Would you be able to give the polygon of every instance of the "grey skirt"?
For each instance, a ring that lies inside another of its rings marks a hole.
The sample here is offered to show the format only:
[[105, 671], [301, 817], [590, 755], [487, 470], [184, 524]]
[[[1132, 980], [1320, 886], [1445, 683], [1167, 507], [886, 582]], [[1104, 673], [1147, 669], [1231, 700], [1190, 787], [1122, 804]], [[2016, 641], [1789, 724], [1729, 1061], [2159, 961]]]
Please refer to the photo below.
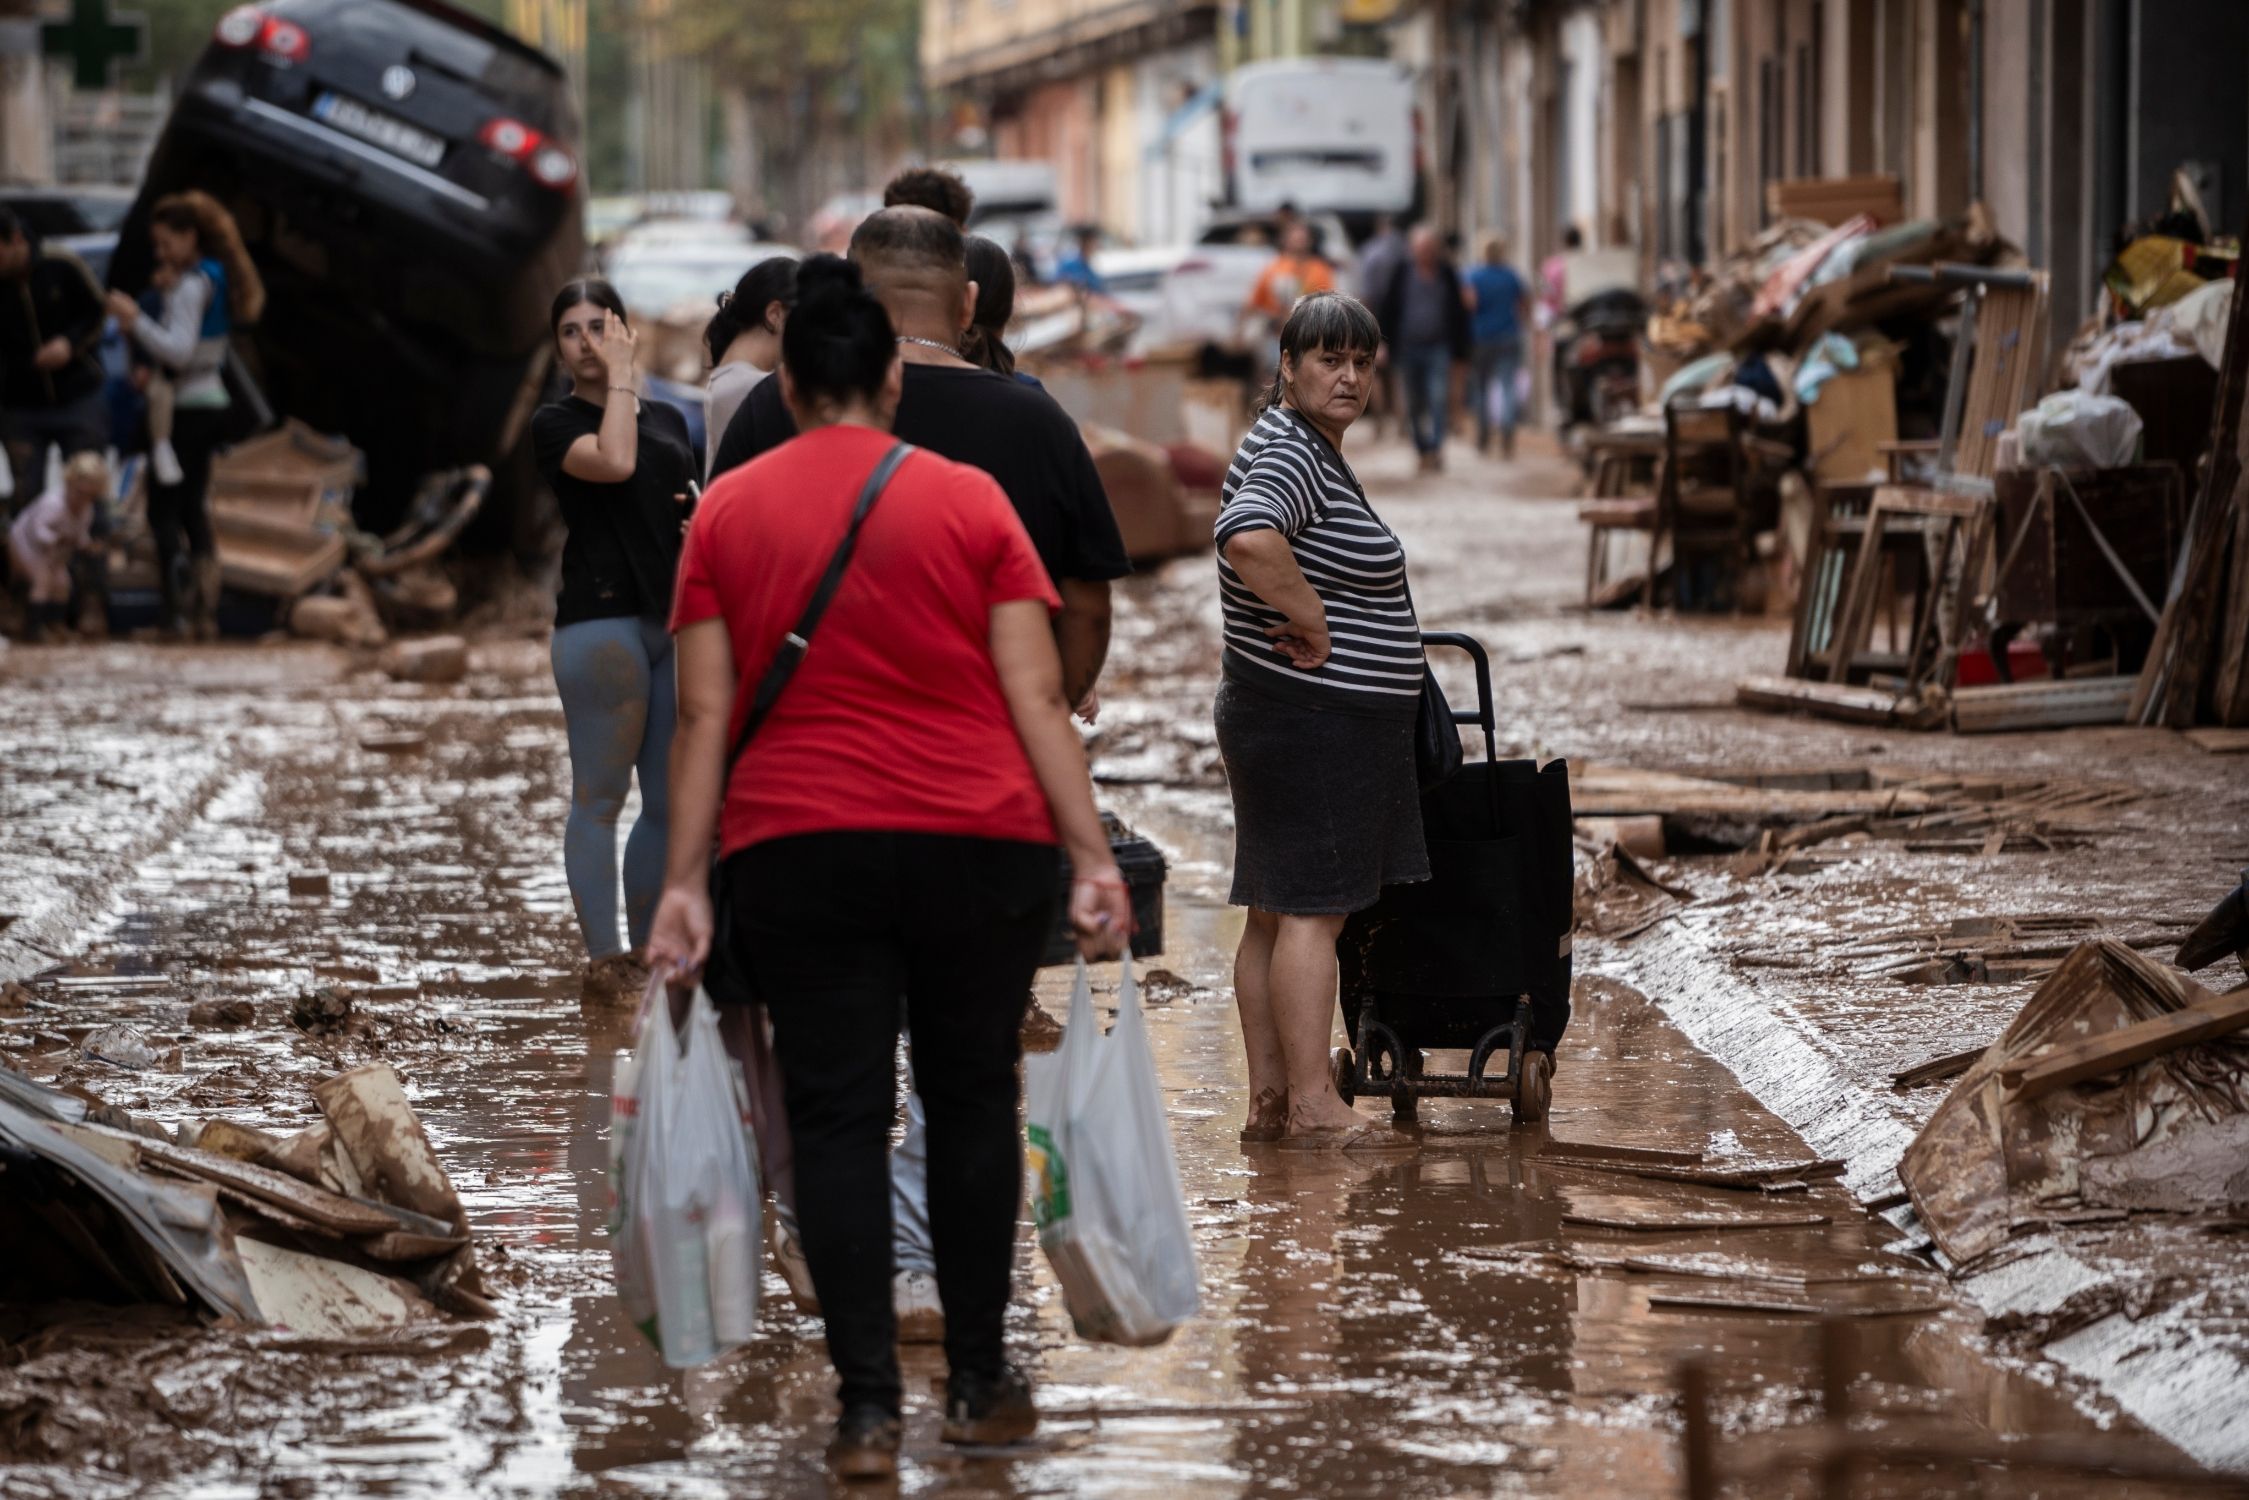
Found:
[[1235, 870], [1229, 902], [1281, 915], [1347, 915], [1374, 905], [1383, 887], [1429, 879], [1413, 745], [1414, 721], [1315, 708], [1258, 692], [1223, 679], [1215, 700], [1216, 739], [1230, 786], [1235, 818]]

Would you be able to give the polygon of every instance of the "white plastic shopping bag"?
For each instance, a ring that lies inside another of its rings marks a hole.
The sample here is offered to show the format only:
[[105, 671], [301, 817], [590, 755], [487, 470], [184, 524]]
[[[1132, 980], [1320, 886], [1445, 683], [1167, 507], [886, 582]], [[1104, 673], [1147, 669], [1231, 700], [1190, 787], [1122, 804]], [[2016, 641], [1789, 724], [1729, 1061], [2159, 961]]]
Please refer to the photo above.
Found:
[[706, 1364], [748, 1341], [754, 1333], [760, 1272], [760, 1195], [747, 1098], [739, 1070], [724, 1049], [715, 1009], [699, 986], [682, 1027], [675, 1028], [663, 983], [656, 979], [643, 1003], [634, 1052], [616, 1060], [610, 1143], [612, 1252], [619, 1294], [629, 1316], [675, 1369]]
[[1040, 1243], [1062, 1287], [1078, 1335], [1096, 1342], [1141, 1346], [1160, 1343], [1199, 1308], [1198, 1274], [1172, 1144], [1130, 960], [1124, 963], [1118, 1024], [1106, 1037], [1099, 1030], [1084, 962], [1079, 964], [1065, 1035], [1057, 1052], [1026, 1058], [1029, 1156]]

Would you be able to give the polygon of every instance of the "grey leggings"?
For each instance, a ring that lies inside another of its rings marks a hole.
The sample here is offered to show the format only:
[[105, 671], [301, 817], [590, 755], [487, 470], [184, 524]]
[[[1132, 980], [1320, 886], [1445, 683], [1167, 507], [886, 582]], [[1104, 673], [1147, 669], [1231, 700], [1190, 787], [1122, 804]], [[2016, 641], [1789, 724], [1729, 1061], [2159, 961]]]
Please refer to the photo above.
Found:
[[564, 712], [573, 791], [564, 836], [565, 873], [589, 957], [600, 960], [625, 948], [618, 931], [619, 869], [615, 828], [637, 769], [642, 808], [625, 845], [623, 883], [630, 946], [637, 951], [645, 944], [664, 876], [668, 807], [668, 759], [676, 718], [676, 685], [671, 638], [662, 620], [611, 617], [556, 628], [550, 655]]

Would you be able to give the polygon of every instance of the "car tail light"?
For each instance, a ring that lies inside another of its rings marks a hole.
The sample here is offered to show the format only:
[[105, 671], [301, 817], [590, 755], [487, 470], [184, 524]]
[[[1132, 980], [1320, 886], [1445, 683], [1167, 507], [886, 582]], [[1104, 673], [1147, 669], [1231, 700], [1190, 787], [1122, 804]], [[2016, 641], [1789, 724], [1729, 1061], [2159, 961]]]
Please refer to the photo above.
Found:
[[269, 15], [257, 6], [244, 5], [227, 12], [215, 26], [214, 41], [230, 50], [246, 50], [254, 47], [267, 58], [283, 64], [300, 64], [309, 57], [311, 46], [308, 33], [296, 23]]
[[495, 117], [483, 126], [478, 137], [489, 149], [514, 161], [543, 186], [556, 191], [566, 191], [576, 182], [578, 167], [575, 159], [565, 147], [549, 141], [536, 129], [509, 117]]

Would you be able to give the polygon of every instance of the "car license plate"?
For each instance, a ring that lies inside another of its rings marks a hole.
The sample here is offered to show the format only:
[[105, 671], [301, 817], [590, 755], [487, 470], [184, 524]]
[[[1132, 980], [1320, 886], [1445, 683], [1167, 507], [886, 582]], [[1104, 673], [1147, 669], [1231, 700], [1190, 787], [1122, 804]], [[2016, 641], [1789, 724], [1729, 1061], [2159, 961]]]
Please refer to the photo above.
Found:
[[319, 95], [314, 107], [315, 117], [339, 129], [425, 167], [435, 167], [443, 158], [446, 143], [437, 136], [343, 96], [330, 92]]

